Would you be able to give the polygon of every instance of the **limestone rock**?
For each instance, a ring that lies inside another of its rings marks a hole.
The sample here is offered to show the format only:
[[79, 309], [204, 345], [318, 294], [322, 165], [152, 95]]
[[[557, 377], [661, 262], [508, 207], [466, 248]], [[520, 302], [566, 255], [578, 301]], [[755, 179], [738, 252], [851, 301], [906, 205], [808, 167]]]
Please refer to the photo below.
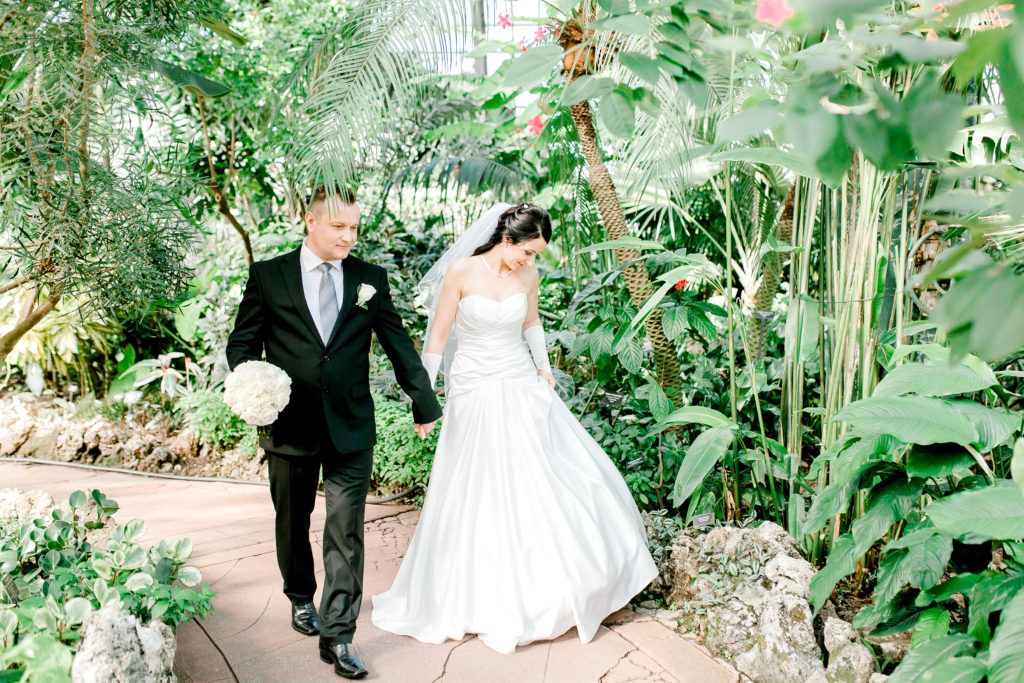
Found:
[[199, 446], [198, 435], [190, 428], [185, 428], [173, 436], [166, 444], [166, 448], [180, 458], [194, 458], [197, 454]]
[[172, 671], [175, 648], [174, 636], [168, 626], [158, 622], [145, 627], [133, 616], [113, 606], [109, 606], [88, 615], [82, 624], [82, 636], [77, 653], [72, 664], [72, 683], [134, 683], [138, 681], [154, 681], [158, 683], [176, 683], [176, 677]]
[[32, 421], [27, 419], [21, 419], [0, 430], [0, 456], [7, 457], [16, 454], [29, 438], [33, 431], [34, 426]]
[[829, 683], [868, 683], [876, 672], [876, 664], [872, 652], [865, 646], [859, 642], [850, 642], [839, 645], [836, 651], [830, 652], [829, 663], [826, 671]]
[[58, 428], [52, 425], [42, 424], [36, 424], [31, 434], [25, 441], [18, 451], [20, 456], [28, 458], [51, 459], [59, 436]]
[[826, 619], [823, 630], [824, 645], [827, 652], [831, 654], [835, 654], [839, 648], [848, 643], [857, 642], [858, 638], [856, 632], [849, 623], [841, 619], [834, 617], [830, 617]]
[[37, 518], [43, 518], [55, 505], [54, 501], [50, 495], [41, 490], [32, 490], [25, 492], [19, 489], [0, 489], [0, 520], [22, 522]]
[[887, 683], [889, 676], [879, 673], [875, 673], [869, 678], [869, 683]]
[[71, 462], [77, 460], [79, 454], [86, 450], [85, 435], [88, 429], [88, 424], [76, 422], [66, 422], [62, 426], [56, 440], [52, 455], [52, 459], [63, 462]]
[[792, 537], [776, 524], [766, 522], [755, 528], [718, 527], [705, 533], [689, 528], [679, 534], [672, 549], [669, 602], [683, 611], [683, 620], [703, 637], [708, 647], [715, 653], [731, 659], [737, 669], [759, 683], [787, 683], [824, 680], [824, 668], [808, 600], [810, 581], [815, 572], [813, 566], [802, 558]]

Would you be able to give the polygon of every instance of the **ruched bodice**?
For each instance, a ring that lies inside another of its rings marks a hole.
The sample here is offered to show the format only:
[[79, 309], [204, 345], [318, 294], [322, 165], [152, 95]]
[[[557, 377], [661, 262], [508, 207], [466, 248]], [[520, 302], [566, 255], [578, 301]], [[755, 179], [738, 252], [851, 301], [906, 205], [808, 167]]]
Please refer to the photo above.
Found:
[[500, 301], [483, 295], [468, 295], [460, 300], [456, 316], [454, 333], [457, 339], [457, 349], [450, 372], [450, 394], [455, 395], [467, 392], [486, 384], [499, 381], [540, 382], [523, 338], [522, 327], [527, 315], [527, 297], [525, 293], [516, 293]]

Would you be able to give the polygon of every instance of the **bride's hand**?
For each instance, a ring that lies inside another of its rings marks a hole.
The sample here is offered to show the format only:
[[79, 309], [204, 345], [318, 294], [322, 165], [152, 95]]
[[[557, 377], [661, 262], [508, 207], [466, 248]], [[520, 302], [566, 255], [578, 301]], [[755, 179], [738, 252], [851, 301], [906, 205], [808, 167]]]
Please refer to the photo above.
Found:
[[551, 373], [543, 370], [537, 370], [538, 374], [548, 383], [551, 388], [554, 388], [556, 385], [555, 381]]

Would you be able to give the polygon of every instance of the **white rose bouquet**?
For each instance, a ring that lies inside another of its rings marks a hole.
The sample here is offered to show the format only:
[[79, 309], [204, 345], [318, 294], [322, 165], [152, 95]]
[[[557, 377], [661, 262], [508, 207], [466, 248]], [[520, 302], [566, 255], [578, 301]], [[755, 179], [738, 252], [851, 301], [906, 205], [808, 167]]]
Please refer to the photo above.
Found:
[[283, 370], [272, 364], [261, 361], [247, 361], [237, 366], [227, 377], [224, 382], [224, 402], [247, 423], [262, 427], [273, 423], [288, 403], [290, 398], [291, 379]]

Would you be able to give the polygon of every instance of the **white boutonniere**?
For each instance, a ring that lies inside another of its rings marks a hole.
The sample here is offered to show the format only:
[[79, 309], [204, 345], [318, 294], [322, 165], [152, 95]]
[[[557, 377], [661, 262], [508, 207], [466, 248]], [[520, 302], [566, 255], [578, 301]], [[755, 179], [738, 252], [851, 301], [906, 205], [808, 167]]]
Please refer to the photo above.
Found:
[[365, 307], [366, 303], [375, 295], [377, 290], [373, 286], [363, 282], [359, 287], [357, 294], [356, 306]]

